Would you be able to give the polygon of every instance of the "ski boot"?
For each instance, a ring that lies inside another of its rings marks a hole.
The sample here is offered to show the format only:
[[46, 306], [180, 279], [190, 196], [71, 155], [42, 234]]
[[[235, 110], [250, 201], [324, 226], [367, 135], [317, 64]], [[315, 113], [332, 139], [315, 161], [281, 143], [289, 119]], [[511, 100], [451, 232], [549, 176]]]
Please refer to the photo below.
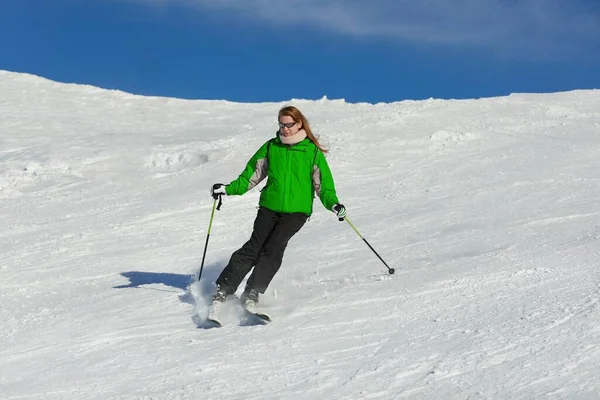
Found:
[[222, 307], [227, 299], [228, 295], [223, 289], [219, 288], [213, 295], [211, 301], [207, 318], [207, 320], [212, 322], [219, 326], [223, 326], [219, 318], [219, 311]]
[[243, 307], [248, 311], [252, 313], [256, 313], [256, 306], [259, 300], [259, 294], [258, 290], [250, 288], [247, 285], [240, 299]]

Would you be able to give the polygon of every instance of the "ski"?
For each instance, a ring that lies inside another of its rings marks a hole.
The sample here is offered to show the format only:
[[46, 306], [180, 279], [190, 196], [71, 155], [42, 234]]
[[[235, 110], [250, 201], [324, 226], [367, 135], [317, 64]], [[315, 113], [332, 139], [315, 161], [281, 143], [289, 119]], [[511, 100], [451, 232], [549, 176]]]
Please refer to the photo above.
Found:
[[[242, 315], [241, 316], [238, 311], [238, 316], [243, 319], [239, 322], [245, 325], [249, 322], [252, 325], [263, 324], [267, 324], [272, 321], [271, 317], [266, 313], [255, 311], [256, 303], [252, 302], [245, 303], [241, 303], [239, 298], [234, 295], [228, 298], [226, 302], [213, 301], [209, 307], [208, 314], [205, 319], [205, 328], [217, 327], [221, 329], [224, 325], [219, 315], [225, 305], [233, 300], [233, 304], [237, 303], [239, 308], [241, 308]], [[231, 308], [229, 312], [231, 314]]]
[[[266, 324], [272, 322], [272, 320], [270, 316], [264, 313], [250, 311], [242, 307], [243, 311], [247, 317], [258, 321], [262, 324]], [[206, 317], [206, 322], [212, 327], [216, 327], [220, 328], [224, 326], [223, 322], [215, 315], [210, 315]]]
[[264, 313], [249, 311], [251, 310], [244, 309], [247, 314], [252, 317], [255, 317], [266, 323], [268, 323], [272, 322], [272, 320], [270, 316]]
[[215, 317], [207, 317], [206, 321], [212, 324], [216, 327], [220, 327], [219, 328], [223, 327], [223, 326], [222, 322]]

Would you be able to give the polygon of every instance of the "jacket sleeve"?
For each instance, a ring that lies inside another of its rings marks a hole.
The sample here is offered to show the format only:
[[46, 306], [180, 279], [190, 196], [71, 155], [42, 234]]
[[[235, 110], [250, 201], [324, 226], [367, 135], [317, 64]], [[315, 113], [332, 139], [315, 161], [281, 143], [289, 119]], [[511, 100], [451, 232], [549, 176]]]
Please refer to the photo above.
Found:
[[333, 177], [330, 169], [323, 153], [319, 150], [317, 150], [317, 154], [315, 158], [315, 162], [313, 168], [313, 172], [312, 176], [313, 186], [317, 195], [326, 209], [331, 210], [333, 206], [339, 202], [336, 192]]
[[227, 195], [242, 195], [256, 186], [263, 180], [266, 178], [267, 174], [268, 158], [267, 160], [267, 152], [269, 141], [268, 141], [253, 155], [240, 175], [226, 186]]

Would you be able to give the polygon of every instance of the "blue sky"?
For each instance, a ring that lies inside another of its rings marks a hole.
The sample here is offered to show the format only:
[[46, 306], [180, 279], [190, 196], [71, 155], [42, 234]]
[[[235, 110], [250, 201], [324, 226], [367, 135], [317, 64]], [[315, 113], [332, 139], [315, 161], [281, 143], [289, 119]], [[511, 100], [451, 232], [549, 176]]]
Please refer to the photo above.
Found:
[[350, 102], [387, 102], [408, 99], [441, 98], [473, 98], [505, 95], [516, 92], [550, 92], [577, 89], [600, 88], [600, 0], [218, 0], [0, 0], [0, 69], [31, 73], [62, 82], [82, 83], [140, 94], [196, 99], [222, 99], [245, 102], [285, 101], [294, 98], [343, 98]]

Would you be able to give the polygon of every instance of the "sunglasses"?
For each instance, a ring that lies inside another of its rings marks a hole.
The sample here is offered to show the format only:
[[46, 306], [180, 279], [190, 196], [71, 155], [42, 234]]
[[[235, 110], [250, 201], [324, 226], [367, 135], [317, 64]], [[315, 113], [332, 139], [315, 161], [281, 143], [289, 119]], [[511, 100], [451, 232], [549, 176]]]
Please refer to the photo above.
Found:
[[297, 124], [297, 122], [285, 123], [278, 122], [280, 123], [278, 124], [280, 128], [284, 128], [285, 127], [289, 129], [290, 128], [291, 128]]

